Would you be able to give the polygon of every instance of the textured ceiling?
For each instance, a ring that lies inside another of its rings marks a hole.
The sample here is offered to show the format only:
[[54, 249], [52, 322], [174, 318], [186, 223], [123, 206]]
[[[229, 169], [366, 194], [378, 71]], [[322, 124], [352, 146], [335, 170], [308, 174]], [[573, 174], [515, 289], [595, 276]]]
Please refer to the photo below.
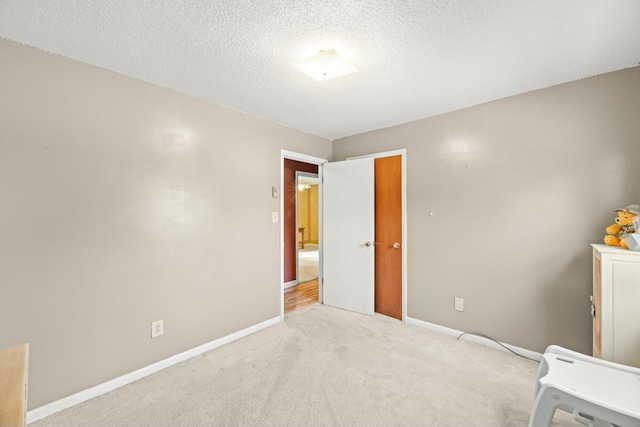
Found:
[[[508, 96], [640, 64], [640, 0], [288, 0], [193, 0], [189, 1], [131, 0], [0, 0], [0, 36], [152, 83], [330, 139], [334, 139], [438, 114]], [[354, 64], [361, 72], [318, 83], [302, 73], [291, 64], [322, 49], [333, 48]]]

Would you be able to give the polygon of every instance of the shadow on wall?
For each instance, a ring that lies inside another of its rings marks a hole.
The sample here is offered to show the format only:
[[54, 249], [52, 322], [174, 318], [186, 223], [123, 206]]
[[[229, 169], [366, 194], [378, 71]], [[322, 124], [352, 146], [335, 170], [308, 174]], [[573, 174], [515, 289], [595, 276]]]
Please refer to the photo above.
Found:
[[[591, 355], [592, 349], [591, 345], [592, 341], [592, 320], [589, 297], [592, 293], [592, 285], [590, 281], [585, 282], [583, 277], [591, 277], [592, 271], [592, 250], [589, 242], [584, 241], [584, 248], [579, 255], [574, 256], [565, 266], [552, 277], [541, 281], [540, 285], [544, 290], [544, 306], [551, 312], [565, 311], [564, 322], [556, 322], [550, 321], [546, 313], [539, 313], [539, 326], [545, 328], [544, 336], [548, 337], [551, 344], [563, 345], [563, 337], [575, 336], [574, 342], [579, 343], [585, 343], [579, 348], [572, 348], [572, 350]], [[577, 333], [584, 336], [576, 336]]]

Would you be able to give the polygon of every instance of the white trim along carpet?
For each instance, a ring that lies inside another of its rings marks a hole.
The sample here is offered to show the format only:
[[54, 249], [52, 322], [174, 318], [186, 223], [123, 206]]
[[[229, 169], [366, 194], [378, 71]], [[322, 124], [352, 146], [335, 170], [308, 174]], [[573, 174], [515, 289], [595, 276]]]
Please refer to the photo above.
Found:
[[[378, 315], [372, 317], [315, 304], [285, 316], [284, 321], [53, 415], [36, 422], [34, 426], [378, 426], [526, 426], [533, 402], [535, 377], [538, 363], [501, 351]], [[563, 426], [578, 425], [563, 411], [554, 417], [554, 425]]]

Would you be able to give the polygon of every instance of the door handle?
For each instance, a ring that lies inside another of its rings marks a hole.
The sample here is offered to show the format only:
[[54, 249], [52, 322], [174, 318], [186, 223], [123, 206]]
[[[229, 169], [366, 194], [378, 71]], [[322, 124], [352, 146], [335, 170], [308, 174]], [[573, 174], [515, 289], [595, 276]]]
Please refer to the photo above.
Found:
[[[386, 243], [378, 242], [373, 242], [367, 241], [366, 243], [365, 241], [365, 246], [369, 247], [373, 245], [383, 245]], [[394, 249], [399, 249], [401, 245], [397, 242], [396, 242], [392, 245]]]

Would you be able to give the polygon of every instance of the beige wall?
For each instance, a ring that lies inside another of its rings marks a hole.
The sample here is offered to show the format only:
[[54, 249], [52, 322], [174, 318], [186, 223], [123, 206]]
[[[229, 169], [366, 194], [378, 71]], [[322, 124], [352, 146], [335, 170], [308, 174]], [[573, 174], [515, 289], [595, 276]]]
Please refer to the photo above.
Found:
[[[31, 345], [29, 405], [32, 409], [276, 316], [280, 315], [279, 225], [271, 223], [271, 212], [280, 210], [280, 200], [271, 197], [271, 186], [279, 185], [281, 148], [327, 159], [332, 154], [330, 141], [104, 70], [4, 40], [0, 40], [0, 195], [0, 348], [28, 341]], [[165, 336], [150, 340], [150, 322], [160, 319], [165, 321]], [[252, 269], [245, 268], [243, 253], [251, 257]]]
[[[407, 148], [408, 283], [407, 290], [408, 316], [459, 330], [485, 333], [496, 339], [536, 351], [543, 351], [548, 344], [559, 344], [586, 353], [591, 351], [591, 318], [589, 314], [591, 287], [591, 242], [602, 242], [605, 227], [611, 224], [615, 215], [613, 209], [632, 203], [640, 203], [640, 68], [636, 67], [517, 96], [443, 115], [334, 141], [333, 160], [340, 160], [352, 156], [403, 148]], [[453, 296], [465, 298], [465, 312], [453, 311]]]

